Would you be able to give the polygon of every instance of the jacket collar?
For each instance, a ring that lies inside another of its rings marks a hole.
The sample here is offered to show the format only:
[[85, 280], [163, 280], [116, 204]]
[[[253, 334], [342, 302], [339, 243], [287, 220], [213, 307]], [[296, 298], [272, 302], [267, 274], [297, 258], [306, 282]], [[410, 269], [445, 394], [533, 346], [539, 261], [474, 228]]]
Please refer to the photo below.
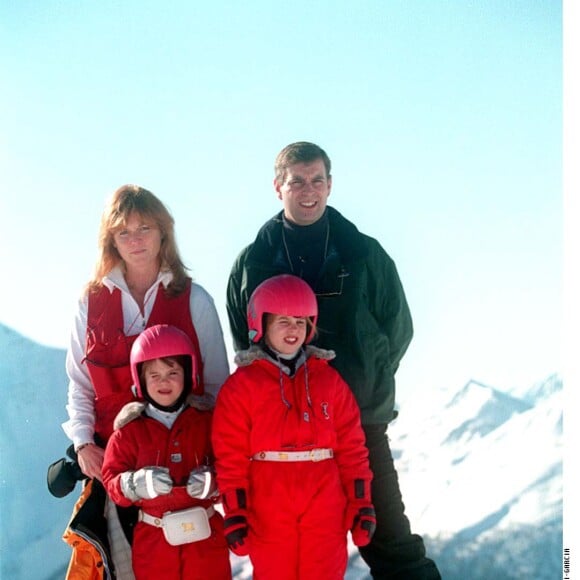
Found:
[[[248, 366], [252, 363], [259, 360], [266, 360], [277, 366], [279, 364], [273, 359], [257, 345], [253, 345], [248, 349], [237, 352], [234, 359], [235, 364], [239, 367], [243, 367]], [[305, 356], [306, 360], [312, 357], [315, 358], [329, 361], [335, 358], [335, 352], [310, 345], [305, 346]]]
[[[363, 236], [354, 224], [345, 218], [334, 208], [327, 206], [328, 217], [330, 230], [330, 243], [344, 261], [356, 260], [365, 257], [368, 251]], [[280, 211], [262, 226], [251, 248], [249, 256], [259, 262], [268, 263], [276, 263], [277, 257], [272, 258], [272, 249], [280, 250], [282, 243], [283, 211]]]
[[[119, 412], [114, 421], [114, 428], [115, 430], [123, 427], [132, 421], [140, 417], [144, 412], [150, 408], [149, 402], [141, 401], [133, 401], [126, 404]], [[207, 411], [212, 410], [215, 406], [215, 397], [209, 393], [205, 393], [202, 395], [189, 394], [186, 400], [186, 405], [176, 412], [178, 414], [188, 407], [192, 407], [200, 411]]]
[[[102, 282], [112, 293], [115, 288], [118, 288], [122, 291], [129, 292], [125, 278], [121, 267], [117, 265], [105, 276], [103, 277]], [[156, 286], [161, 283], [166, 289], [174, 277], [170, 270], [160, 270], [157, 276], [157, 278], [152, 287]]]

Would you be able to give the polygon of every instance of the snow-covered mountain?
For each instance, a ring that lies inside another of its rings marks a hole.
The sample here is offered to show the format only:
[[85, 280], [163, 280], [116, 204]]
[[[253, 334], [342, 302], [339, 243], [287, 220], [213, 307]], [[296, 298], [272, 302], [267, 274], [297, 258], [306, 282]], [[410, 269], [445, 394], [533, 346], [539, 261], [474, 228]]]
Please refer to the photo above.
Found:
[[562, 535], [562, 448], [562, 381], [556, 374], [534, 385], [519, 398], [471, 380], [445, 405], [418, 413], [405, 413], [389, 428], [408, 515], [416, 531], [424, 535], [430, 552], [436, 560], [445, 579], [461, 578], [480, 579], [499, 578], [503, 580], [527, 578], [551, 580], [561, 577]]
[[[556, 374], [524, 391], [507, 393], [472, 380], [457, 391], [440, 392], [431, 398], [407, 404], [388, 429], [408, 515], [415, 531], [423, 535], [430, 555], [436, 560], [445, 580], [521, 579], [550, 580], [561, 577], [562, 531], [562, 381]], [[60, 538], [68, 520], [77, 492], [63, 499], [53, 498], [46, 489], [46, 466], [64, 455], [68, 442], [59, 425], [65, 420], [66, 384], [63, 350], [42, 347], [0, 324], [0, 387], [5, 399], [0, 407], [0, 577], [15, 580], [63, 578], [70, 551]], [[347, 580], [369, 578], [367, 568], [353, 547]], [[248, 558], [232, 558], [236, 578], [252, 578]]]

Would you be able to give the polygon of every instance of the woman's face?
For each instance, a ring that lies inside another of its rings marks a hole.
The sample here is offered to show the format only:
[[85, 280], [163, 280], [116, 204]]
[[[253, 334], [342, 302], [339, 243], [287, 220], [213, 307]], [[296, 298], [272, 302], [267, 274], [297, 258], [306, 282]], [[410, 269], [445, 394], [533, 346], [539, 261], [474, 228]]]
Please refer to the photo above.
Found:
[[129, 271], [131, 268], [140, 269], [151, 267], [159, 269], [159, 257], [161, 245], [161, 233], [155, 222], [142, 216], [136, 212], [132, 212], [129, 216], [126, 225], [113, 234], [114, 245]]

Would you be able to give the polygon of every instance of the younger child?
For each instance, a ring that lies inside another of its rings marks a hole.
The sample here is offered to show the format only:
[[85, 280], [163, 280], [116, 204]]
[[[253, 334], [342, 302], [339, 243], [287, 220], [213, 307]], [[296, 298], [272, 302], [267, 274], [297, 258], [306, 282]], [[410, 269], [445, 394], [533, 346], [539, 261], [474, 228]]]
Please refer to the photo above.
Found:
[[213, 401], [210, 396], [198, 396], [191, 394], [197, 385], [197, 366], [194, 348], [188, 336], [173, 326], [157, 325], [147, 329], [137, 338], [131, 350], [130, 361], [132, 377], [140, 402], [130, 402], [123, 408], [115, 420], [115, 430], [106, 447], [103, 468], [103, 482], [111, 498], [120, 506], [138, 505], [141, 509], [134, 533], [132, 550], [133, 568], [137, 580], [150, 579], [225, 580], [231, 578], [229, 553], [223, 532], [223, 519], [213, 508], [217, 498], [215, 480], [211, 467], [213, 458], [210, 435]]
[[306, 282], [292, 275], [280, 275], [267, 280], [257, 287], [248, 303], [247, 315], [250, 340], [255, 344], [235, 356], [238, 368], [221, 389], [216, 405], [212, 438], [215, 452], [218, 484], [223, 500], [226, 539], [234, 554], [251, 556], [255, 580], [343, 579], [347, 565], [347, 530], [351, 531], [353, 542], [359, 546], [368, 545], [376, 524], [375, 514], [370, 498], [371, 473], [357, 404], [348, 386], [328, 363], [334, 356], [332, 352], [305, 345], [313, 338], [318, 311], [316, 297]]

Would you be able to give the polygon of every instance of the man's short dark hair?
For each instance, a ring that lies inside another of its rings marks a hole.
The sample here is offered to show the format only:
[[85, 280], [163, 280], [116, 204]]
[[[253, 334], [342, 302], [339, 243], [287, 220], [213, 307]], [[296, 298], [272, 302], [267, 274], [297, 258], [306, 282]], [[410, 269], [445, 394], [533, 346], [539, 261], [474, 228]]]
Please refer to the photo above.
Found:
[[276, 181], [280, 184], [284, 181], [287, 169], [292, 165], [298, 163], [309, 163], [321, 159], [325, 166], [327, 179], [331, 176], [331, 163], [330, 159], [324, 150], [315, 144], [308, 142], [295, 142], [282, 149], [276, 158], [275, 165], [275, 175]]

